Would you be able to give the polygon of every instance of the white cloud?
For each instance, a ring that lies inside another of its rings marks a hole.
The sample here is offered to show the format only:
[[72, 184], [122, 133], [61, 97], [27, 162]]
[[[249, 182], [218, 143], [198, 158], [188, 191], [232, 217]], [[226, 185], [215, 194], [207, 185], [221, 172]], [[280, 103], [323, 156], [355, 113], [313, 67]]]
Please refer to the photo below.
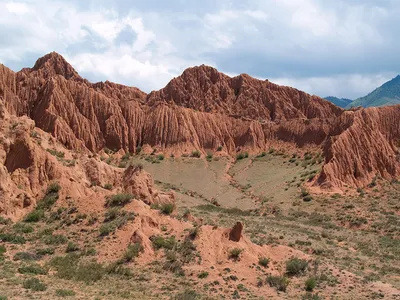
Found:
[[376, 88], [395, 77], [397, 73], [384, 73], [380, 74], [350, 74], [338, 75], [327, 77], [294, 78], [271, 78], [270, 81], [280, 85], [291, 86], [304, 91], [324, 97], [329, 96], [334, 96], [344, 98], [349, 98], [353, 100], [359, 97], [364, 96], [371, 92]]
[[28, 6], [23, 3], [13, 2], [8, 2], [10, 3], [6, 3], [6, 7], [8, 11], [14, 14], [21, 15], [22, 15], [29, 12], [29, 10]]
[[84, 2], [72, 1], [31, 0], [5, 1], [0, 0], [0, 62], [18, 68], [33, 65], [33, 59], [54, 50], [65, 56], [78, 71], [88, 76], [89, 80], [110, 80], [139, 87], [147, 91], [159, 88], [166, 84], [171, 77], [179, 75], [185, 68], [205, 63], [231, 74], [247, 73], [259, 78], [275, 78], [279, 81], [324, 96], [328, 94], [350, 97], [365, 94], [400, 69], [396, 51], [400, 46], [395, 28], [399, 26], [400, 1], [358, 1], [292, 0], [223, 0], [216, 2], [205, 2], [201, 8], [193, 1], [183, 7], [178, 0], [171, 0], [166, 7], [152, 7], [144, 1], [133, 5], [126, 1], [89, 0]]

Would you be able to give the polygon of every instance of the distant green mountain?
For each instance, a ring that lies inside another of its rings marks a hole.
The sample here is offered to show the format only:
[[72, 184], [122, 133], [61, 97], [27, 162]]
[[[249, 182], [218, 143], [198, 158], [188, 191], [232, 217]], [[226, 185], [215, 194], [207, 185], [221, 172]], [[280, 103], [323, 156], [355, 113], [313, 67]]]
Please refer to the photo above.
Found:
[[398, 76], [387, 82], [381, 86], [376, 89], [365, 97], [358, 98], [351, 103], [346, 106], [346, 108], [354, 107], [359, 106], [367, 107], [384, 106], [389, 105], [400, 104], [400, 74]]
[[325, 99], [340, 107], [344, 108], [350, 104], [350, 103], [354, 101], [346, 98], [339, 98], [331, 96], [330, 96], [323, 98]]

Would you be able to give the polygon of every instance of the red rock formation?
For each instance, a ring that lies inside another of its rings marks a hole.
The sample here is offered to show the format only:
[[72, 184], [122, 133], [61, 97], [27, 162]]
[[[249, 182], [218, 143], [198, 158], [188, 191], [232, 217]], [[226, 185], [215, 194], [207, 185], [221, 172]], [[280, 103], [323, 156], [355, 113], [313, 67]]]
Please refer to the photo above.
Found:
[[74, 69], [58, 54], [50, 53], [37, 61], [32, 69], [27, 68], [15, 73], [0, 64], [0, 94], [10, 112], [19, 116], [26, 115], [33, 119], [38, 127], [50, 133], [69, 149], [97, 152], [104, 147], [134, 151], [136, 147], [148, 144], [153, 147], [178, 154], [197, 149], [203, 151], [223, 146], [228, 153], [233, 154], [244, 149], [255, 152], [264, 150], [271, 145], [282, 143], [296, 147], [321, 147], [324, 151], [326, 163], [320, 176], [313, 182], [314, 186], [343, 188], [345, 184], [362, 187], [377, 174], [388, 179], [399, 176], [399, 163], [396, 158], [399, 135], [397, 121], [400, 115], [398, 107], [354, 110], [346, 112], [321, 98], [309, 95], [294, 88], [279, 86], [269, 82], [252, 78], [245, 74], [231, 78], [210, 67], [204, 66], [189, 68], [180, 76], [174, 79], [163, 89], [147, 95], [136, 88], [108, 82], [92, 84], [80, 77]]
[[230, 231], [229, 234], [229, 240], [236, 242], [239, 242], [242, 237], [242, 234], [243, 226], [241, 222], [237, 222]]
[[154, 204], [175, 203], [175, 196], [173, 192], [167, 193], [156, 191], [153, 187], [153, 180], [150, 174], [146, 172], [139, 166], [131, 165], [125, 171], [123, 175], [122, 183], [125, 191], [134, 195], [137, 199], [141, 200], [147, 204]]

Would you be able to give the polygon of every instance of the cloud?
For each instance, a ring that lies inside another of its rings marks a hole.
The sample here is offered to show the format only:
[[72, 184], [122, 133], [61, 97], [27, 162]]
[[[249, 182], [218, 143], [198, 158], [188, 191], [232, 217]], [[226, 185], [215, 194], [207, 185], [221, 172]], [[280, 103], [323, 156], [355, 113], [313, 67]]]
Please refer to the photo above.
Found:
[[338, 75], [330, 77], [322, 77], [292, 78], [272, 78], [269, 80], [280, 85], [291, 86], [301, 90], [307, 91], [307, 92], [324, 97], [329, 96], [335, 96], [341, 98], [357, 99], [361, 95], [365, 95], [384, 83], [394, 78], [397, 74], [395, 73], [385, 73], [381, 74], [354, 74]]
[[353, 98], [364, 95], [397, 73], [400, 68], [397, 51], [400, 46], [396, 28], [400, 25], [400, 2], [393, 0], [382, 1], [376, 0], [333, 1], [317, 0], [207, 0], [201, 1], [113, 0], [63, 1], [38, 0], [0, 1], [0, 62], [16, 70], [33, 65], [36, 58], [54, 50], [65, 56], [81, 74], [92, 81], [109, 80], [138, 87], [146, 91], [162, 88], [171, 78], [180, 74], [185, 68], [203, 63], [217, 67], [220, 71], [232, 74], [248, 73], [253, 76], [293, 86], [321, 96], [331, 95]]

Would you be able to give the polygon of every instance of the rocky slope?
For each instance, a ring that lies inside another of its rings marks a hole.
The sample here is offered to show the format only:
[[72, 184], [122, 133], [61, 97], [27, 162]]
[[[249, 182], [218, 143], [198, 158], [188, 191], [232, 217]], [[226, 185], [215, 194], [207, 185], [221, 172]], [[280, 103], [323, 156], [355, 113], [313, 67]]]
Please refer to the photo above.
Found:
[[163, 89], [147, 95], [136, 88], [123, 86], [109, 82], [93, 84], [84, 79], [58, 54], [51, 53], [39, 59], [32, 69], [27, 68], [15, 73], [4, 66], [0, 66], [0, 96], [4, 98], [8, 111], [19, 116], [26, 115], [33, 119], [38, 127], [51, 134], [61, 143], [72, 150], [97, 152], [106, 147], [115, 150], [135, 151], [138, 146], [148, 145], [166, 153], [183, 154], [195, 150], [212, 151], [221, 146], [227, 154], [233, 155], [240, 151], [258, 152], [273, 147], [312, 149], [323, 149], [326, 161], [321, 174], [313, 184], [319, 187], [334, 189], [350, 184], [355, 187], [365, 186], [376, 174], [390, 180], [399, 175], [399, 163], [395, 158], [399, 136], [396, 119], [400, 116], [398, 108], [345, 111], [324, 100], [289, 87], [282, 87], [269, 82], [255, 79], [245, 74], [231, 78], [210, 67], [204, 66], [189, 68], [179, 77], [174, 79]]

